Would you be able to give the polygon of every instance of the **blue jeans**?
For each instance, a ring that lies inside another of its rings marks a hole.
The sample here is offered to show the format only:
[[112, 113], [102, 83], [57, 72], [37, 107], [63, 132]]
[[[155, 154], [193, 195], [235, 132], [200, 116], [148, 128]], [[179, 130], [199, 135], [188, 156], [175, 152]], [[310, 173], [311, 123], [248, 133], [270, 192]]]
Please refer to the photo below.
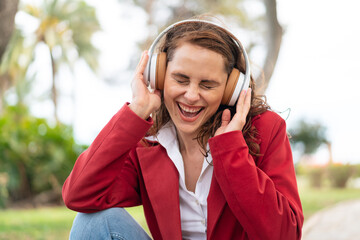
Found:
[[108, 239], [135, 240], [133, 239], [146, 240], [151, 239], [147, 233], [143, 229], [131, 216], [125, 209], [121, 208], [111, 208], [99, 212], [86, 214], [84, 213], [78, 213], [74, 220], [74, 222], [70, 234], [70, 240], [81, 240], [94, 239], [99, 240]]

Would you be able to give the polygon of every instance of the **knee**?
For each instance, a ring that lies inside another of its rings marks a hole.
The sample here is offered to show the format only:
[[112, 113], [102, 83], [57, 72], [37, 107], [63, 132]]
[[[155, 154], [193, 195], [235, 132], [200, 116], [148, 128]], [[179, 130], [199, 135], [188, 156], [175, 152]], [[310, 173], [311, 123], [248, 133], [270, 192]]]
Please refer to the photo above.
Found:
[[112, 227], [108, 225], [112, 225], [116, 223], [126, 222], [125, 218], [126, 218], [128, 214], [126, 210], [122, 208], [110, 208], [105, 210], [93, 213], [78, 213], [75, 218], [73, 224], [70, 234], [70, 239], [95, 239], [110, 239], [110, 232]]
[[70, 233], [70, 239], [85, 239], [151, 239], [146, 233], [131, 216], [125, 209], [121, 208], [110, 208], [105, 210], [94, 213], [78, 213], [74, 220], [73, 226]]

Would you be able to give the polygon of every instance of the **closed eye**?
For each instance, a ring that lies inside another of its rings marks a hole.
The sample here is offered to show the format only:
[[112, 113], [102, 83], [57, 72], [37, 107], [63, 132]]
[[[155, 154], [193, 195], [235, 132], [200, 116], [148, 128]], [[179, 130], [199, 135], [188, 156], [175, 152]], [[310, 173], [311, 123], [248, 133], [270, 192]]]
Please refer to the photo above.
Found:
[[208, 89], [212, 89], [217, 87], [221, 84], [219, 82], [212, 80], [202, 80], [201, 83], [200, 83], [203, 88]]
[[215, 87], [211, 86], [205, 84], [201, 84], [202, 87], [206, 89], [212, 89]]
[[187, 84], [189, 81], [191, 79], [187, 76], [183, 74], [179, 73], [172, 73], [171, 75], [173, 79], [177, 82], [181, 84]]

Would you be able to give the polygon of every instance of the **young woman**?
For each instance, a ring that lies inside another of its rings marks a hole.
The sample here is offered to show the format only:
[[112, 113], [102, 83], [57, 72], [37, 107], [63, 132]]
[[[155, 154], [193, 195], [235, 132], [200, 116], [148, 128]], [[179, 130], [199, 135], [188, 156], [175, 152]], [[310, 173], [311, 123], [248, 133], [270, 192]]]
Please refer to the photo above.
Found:
[[255, 85], [251, 77], [250, 84], [241, 91], [234, 106], [226, 106], [227, 91], [232, 72], [238, 69], [243, 79], [249, 74], [247, 56], [240, 43], [228, 30], [206, 21], [194, 20], [173, 24], [165, 33], [159, 47], [165, 66], [163, 70], [157, 70], [157, 75], [164, 75], [163, 86], [156, 90], [149, 90], [145, 83], [148, 78], [148, 52], [143, 53], [132, 83], [133, 101], [123, 106], [103, 129], [91, 145], [78, 159], [63, 187], [63, 199], [68, 208], [80, 212], [75, 219], [70, 239], [146, 239], [150, 238], [122, 208], [143, 205], [148, 226], [154, 239], [250, 239], [255, 240], [276, 239], [283, 240], [300, 239], [303, 220], [302, 210], [297, 188], [292, 157], [284, 120], [269, 109], [265, 101], [256, 94]]

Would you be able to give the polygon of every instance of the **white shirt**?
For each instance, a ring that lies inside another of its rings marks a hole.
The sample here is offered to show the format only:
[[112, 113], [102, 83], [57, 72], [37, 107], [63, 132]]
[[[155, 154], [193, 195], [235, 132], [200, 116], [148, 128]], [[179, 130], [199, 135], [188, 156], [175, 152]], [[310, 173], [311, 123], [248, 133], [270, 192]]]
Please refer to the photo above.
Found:
[[212, 162], [212, 158], [209, 152], [207, 160], [204, 157], [204, 160], [201, 172], [195, 188], [195, 193], [187, 190], [185, 183], [185, 179], [184, 166], [182, 156], [179, 150], [179, 145], [175, 128], [172, 122], [169, 122], [160, 130], [157, 136], [158, 141], [166, 150], [168, 155], [176, 167], [179, 173], [179, 191], [180, 205], [181, 227], [183, 239], [189, 239], [198, 240], [206, 239], [207, 225], [207, 198], [209, 193], [212, 175], [213, 173], [213, 166], [209, 165], [208, 162]]

